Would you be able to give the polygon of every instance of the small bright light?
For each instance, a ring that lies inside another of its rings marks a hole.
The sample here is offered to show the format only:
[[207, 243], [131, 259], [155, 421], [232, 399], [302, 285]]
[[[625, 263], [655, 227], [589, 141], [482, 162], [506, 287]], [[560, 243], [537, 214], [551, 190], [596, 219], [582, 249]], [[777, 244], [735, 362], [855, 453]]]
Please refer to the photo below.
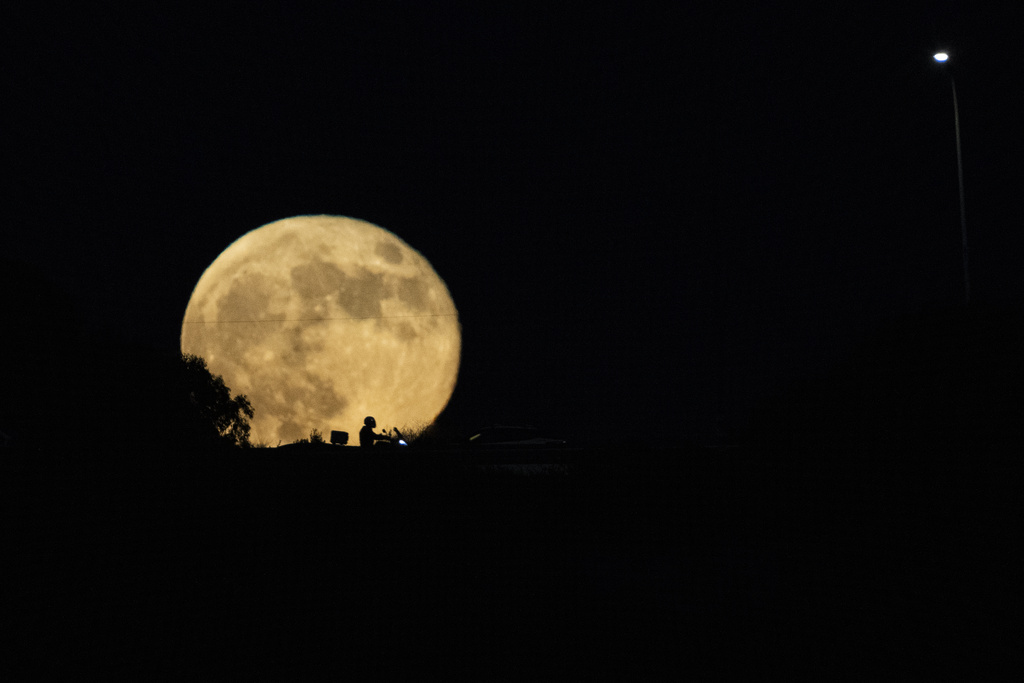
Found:
[[945, 62], [949, 59], [949, 55], [944, 52], [939, 52], [934, 55], [934, 59], [938, 62]]

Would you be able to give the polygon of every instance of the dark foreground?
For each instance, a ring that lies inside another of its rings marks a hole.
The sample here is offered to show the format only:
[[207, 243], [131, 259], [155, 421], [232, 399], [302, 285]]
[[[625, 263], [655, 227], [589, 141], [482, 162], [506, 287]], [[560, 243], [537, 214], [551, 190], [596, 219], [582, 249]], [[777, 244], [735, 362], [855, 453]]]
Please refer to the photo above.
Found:
[[1008, 457], [963, 454], [824, 454], [798, 460], [745, 451], [580, 452], [566, 471], [530, 477], [447, 459], [444, 453], [348, 458], [255, 451], [243, 454], [147, 455], [3, 452], [5, 664], [30, 679], [113, 677], [225, 680], [464, 675], [480, 679], [742, 677], [777, 674], [810, 679], [926, 674], [977, 680], [1019, 663], [1018, 604], [1022, 466]]

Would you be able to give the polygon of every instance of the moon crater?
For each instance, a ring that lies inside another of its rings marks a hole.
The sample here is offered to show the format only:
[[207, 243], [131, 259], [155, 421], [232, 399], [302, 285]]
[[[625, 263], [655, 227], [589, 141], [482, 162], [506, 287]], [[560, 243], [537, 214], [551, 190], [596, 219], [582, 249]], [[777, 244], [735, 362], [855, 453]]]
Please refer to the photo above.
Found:
[[383, 241], [378, 243], [375, 249], [375, 253], [385, 259], [388, 263], [396, 265], [401, 263], [403, 259], [402, 251], [400, 247], [392, 242], [387, 241]]

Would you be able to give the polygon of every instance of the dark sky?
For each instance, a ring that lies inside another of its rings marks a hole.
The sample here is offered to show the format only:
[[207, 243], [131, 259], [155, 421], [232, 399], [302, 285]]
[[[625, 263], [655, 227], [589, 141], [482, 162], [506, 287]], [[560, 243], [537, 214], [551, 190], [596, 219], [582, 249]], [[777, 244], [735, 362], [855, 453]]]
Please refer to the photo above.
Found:
[[520, 3], [374, 2], [359, 10], [342, 3], [224, 3], [197, 13], [139, 2], [104, 11], [82, 4], [1, 18], [5, 189], [4, 255], [28, 262], [72, 295], [90, 332], [174, 351], [190, 291], [208, 264], [236, 237], [261, 225], [291, 215], [325, 213], [360, 217], [392, 230], [429, 259], [449, 286], [463, 322], [464, 365], [447, 417], [466, 428], [493, 422], [534, 423], [574, 433], [669, 432], [703, 438], [718, 416], [739, 427], [749, 408], [795, 377], [828, 366], [884, 321], [959, 300], [963, 289], [951, 88], [930, 54], [947, 46], [957, 63], [972, 279], [975, 299], [1021, 305], [1022, 64], [1018, 55], [1024, 11], [1017, 3], [901, 2], [869, 14], [859, 2], [717, 3]]

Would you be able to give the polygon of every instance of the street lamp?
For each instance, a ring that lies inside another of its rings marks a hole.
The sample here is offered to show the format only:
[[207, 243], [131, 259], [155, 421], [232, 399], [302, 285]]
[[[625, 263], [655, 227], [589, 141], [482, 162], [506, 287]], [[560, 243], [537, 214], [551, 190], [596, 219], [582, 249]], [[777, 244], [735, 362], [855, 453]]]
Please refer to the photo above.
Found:
[[[966, 305], [970, 306], [970, 285], [968, 261], [968, 248], [965, 209], [963, 171], [961, 141], [957, 94], [955, 80], [952, 70], [948, 70], [952, 91], [957, 162], [962, 246], [962, 252], [964, 279], [964, 292]], [[936, 62], [943, 65], [948, 65], [950, 57], [947, 52], [936, 52], [933, 57]]]

